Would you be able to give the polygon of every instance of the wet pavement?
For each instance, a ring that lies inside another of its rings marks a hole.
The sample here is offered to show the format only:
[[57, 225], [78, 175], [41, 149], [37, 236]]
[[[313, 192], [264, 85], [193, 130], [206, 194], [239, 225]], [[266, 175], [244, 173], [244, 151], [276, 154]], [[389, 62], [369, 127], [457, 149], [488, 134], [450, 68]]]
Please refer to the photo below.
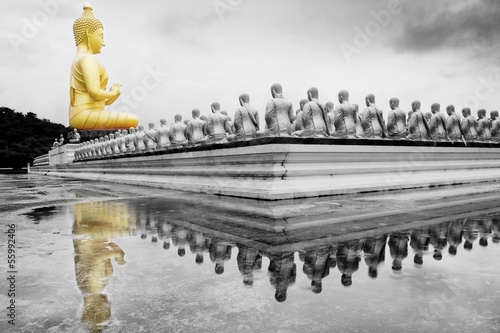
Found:
[[[64, 180], [32, 175], [0, 176], [0, 195], [2, 272], [7, 278], [8, 226], [14, 224], [16, 241], [15, 328], [4, 318], [0, 323], [0, 332], [366, 332], [429, 332], [500, 331], [500, 192], [500, 184], [495, 184], [333, 197], [269, 203], [111, 184]], [[1, 306], [6, 309], [11, 298], [7, 296], [8, 285], [2, 283]]]

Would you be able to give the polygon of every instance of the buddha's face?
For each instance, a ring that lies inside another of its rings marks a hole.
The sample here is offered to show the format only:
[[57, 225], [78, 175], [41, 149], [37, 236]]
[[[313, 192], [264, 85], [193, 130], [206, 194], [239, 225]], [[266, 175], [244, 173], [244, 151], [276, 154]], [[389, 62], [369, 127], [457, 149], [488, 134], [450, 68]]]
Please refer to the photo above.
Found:
[[102, 28], [98, 28], [97, 30], [90, 34], [89, 32], [88, 37], [88, 44], [93, 54], [99, 54], [101, 53], [101, 49], [104, 45], [105, 47], [104, 40], [104, 35], [103, 30]]

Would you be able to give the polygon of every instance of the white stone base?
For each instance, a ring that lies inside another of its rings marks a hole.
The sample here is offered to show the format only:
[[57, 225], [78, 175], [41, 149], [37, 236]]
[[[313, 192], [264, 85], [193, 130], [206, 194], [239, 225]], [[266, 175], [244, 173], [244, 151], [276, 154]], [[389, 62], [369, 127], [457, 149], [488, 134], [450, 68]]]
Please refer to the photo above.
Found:
[[500, 181], [500, 148], [410, 146], [341, 145], [272, 143], [262, 145], [164, 154], [158, 155], [119, 158], [71, 163], [47, 167], [33, 167], [31, 172], [55, 176], [138, 185], [266, 200], [276, 200], [412, 188], [471, 183]]

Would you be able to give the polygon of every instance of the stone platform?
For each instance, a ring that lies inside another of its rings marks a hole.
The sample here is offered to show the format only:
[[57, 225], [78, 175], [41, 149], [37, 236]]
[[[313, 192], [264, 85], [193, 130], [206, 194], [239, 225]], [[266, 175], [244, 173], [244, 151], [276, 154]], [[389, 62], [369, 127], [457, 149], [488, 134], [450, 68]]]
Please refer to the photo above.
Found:
[[129, 184], [264, 200], [277, 200], [370, 192], [496, 181], [500, 180], [500, 144], [470, 143], [468, 147], [462, 143], [397, 141], [381, 140], [345, 139], [261, 138], [253, 140], [206, 146], [185, 147], [141, 154], [119, 156], [48, 166], [32, 167], [31, 172], [52, 176]]

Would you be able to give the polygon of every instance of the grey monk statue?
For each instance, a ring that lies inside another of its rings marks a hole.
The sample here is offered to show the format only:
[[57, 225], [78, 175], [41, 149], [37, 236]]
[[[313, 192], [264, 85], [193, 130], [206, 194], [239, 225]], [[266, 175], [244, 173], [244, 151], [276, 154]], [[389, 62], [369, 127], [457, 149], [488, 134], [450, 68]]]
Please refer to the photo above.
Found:
[[302, 115], [303, 129], [294, 133], [294, 135], [305, 137], [327, 137], [329, 134], [327, 125], [328, 121], [327, 114], [325, 110], [325, 106], [318, 102], [318, 97], [319, 95], [318, 90], [315, 86], [307, 90], [309, 102], [305, 104]]
[[349, 92], [346, 90], [341, 90], [338, 94], [338, 99], [340, 104], [335, 108], [334, 113], [334, 123], [335, 131], [332, 136], [340, 138], [352, 138], [356, 137], [356, 125], [357, 121], [356, 116], [356, 109], [354, 105], [349, 102]]
[[229, 122], [228, 117], [221, 113], [220, 108], [220, 104], [217, 102], [213, 102], [211, 105], [212, 114], [208, 117], [207, 126], [207, 134], [211, 142], [216, 143], [222, 143], [227, 142], [227, 133], [231, 133], [230, 123]]
[[265, 114], [266, 128], [265, 130], [258, 133], [259, 136], [291, 136], [293, 128], [292, 124], [295, 118], [292, 103], [284, 99], [282, 86], [278, 83], [276, 83], [271, 86], [272, 99], [268, 101]]
[[399, 106], [400, 102], [398, 98], [394, 97], [390, 99], [389, 104], [391, 109], [388, 114], [387, 127], [387, 133], [389, 139], [398, 140], [406, 138], [406, 116], [405, 112], [400, 109]]
[[248, 94], [244, 93], [239, 96], [239, 100], [240, 106], [235, 112], [234, 120], [235, 134], [235, 139], [239, 140], [255, 138], [257, 132], [259, 128], [259, 116], [257, 110], [253, 109], [250, 105], [250, 98]]
[[429, 127], [427, 122], [423, 114], [420, 109], [422, 104], [417, 100], [412, 103], [412, 111], [409, 112], [409, 117], [407, 127], [408, 125], [408, 134], [407, 138], [411, 140], [429, 140]]
[[376, 106], [375, 101], [375, 97], [372, 93], [366, 96], [365, 100], [367, 108], [363, 111], [362, 118], [362, 125], [365, 138], [382, 138], [386, 137], [385, 128], [386, 128], [384, 119], [383, 118], [382, 110]]
[[186, 130], [186, 135], [190, 144], [201, 144], [207, 142], [207, 126], [206, 122], [200, 119], [200, 111], [197, 109], [192, 109], [192, 117], [193, 119], [188, 122]]
[[460, 125], [460, 120], [458, 116], [455, 112], [455, 108], [453, 105], [449, 105], [446, 110], [448, 116], [446, 120], [446, 127], [447, 135], [449, 140], [457, 142], [462, 140], [462, 133]]
[[461, 122], [461, 127], [463, 136], [465, 141], [469, 142], [470, 141], [475, 141], [478, 139], [477, 130], [477, 124], [476, 120], [471, 114], [471, 109], [467, 107], [462, 109], [462, 113], [463, 117], [464, 117]]
[[446, 121], [443, 114], [440, 111], [440, 103], [434, 103], [431, 107], [431, 111], [432, 113], [429, 124], [430, 136], [433, 141], [447, 141]]

